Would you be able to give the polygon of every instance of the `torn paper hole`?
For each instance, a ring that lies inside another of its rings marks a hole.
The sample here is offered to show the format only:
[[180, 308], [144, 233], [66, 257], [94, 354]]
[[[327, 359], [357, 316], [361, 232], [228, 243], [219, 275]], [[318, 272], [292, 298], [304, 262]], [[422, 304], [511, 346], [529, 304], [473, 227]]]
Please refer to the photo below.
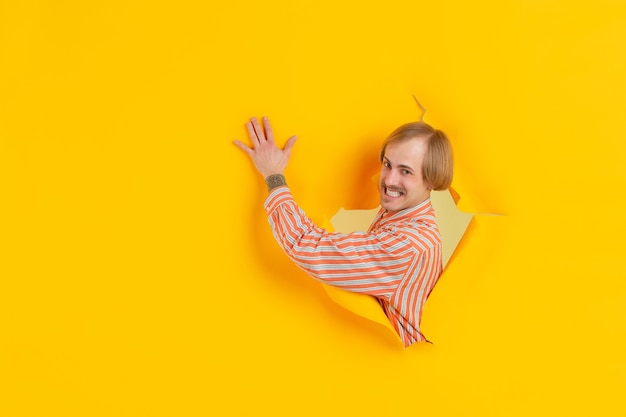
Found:
[[[442, 239], [442, 253], [444, 270], [466, 231], [473, 216], [472, 214], [462, 212], [457, 208], [458, 196], [454, 190], [431, 191], [431, 202], [434, 209]], [[331, 299], [343, 307], [363, 317], [383, 325], [396, 334], [394, 329], [375, 298], [368, 295], [350, 292], [326, 284], [322, 284], [325, 290]], [[326, 229], [344, 233], [350, 233], [356, 231], [367, 231], [380, 207], [368, 210], [346, 210], [342, 208], [328, 221], [323, 225]]]

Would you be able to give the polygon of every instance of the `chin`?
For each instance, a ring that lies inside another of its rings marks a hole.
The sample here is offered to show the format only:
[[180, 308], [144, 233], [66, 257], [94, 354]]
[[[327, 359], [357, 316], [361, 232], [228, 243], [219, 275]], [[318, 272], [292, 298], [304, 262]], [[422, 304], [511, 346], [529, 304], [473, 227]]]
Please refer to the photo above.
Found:
[[381, 204], [380, 202], [381, 207], [389, 211], [398, 211], [402, 210], [401, 204], [398, 202], [386, 202], [381, 200]]

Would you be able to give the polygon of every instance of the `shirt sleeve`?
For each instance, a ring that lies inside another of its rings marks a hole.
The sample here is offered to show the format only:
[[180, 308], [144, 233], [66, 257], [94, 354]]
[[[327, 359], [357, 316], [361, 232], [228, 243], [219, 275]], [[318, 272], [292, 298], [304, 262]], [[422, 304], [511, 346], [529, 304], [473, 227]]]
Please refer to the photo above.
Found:
[[296, 203], [290, 191], [285, 185], [272, 190], [265, 203], [265, 207], [274, 236], [285, 252], [299, 267], [315, 278], [327, 284], [343, 288], [349, 291], [368, 294], [378, 297], [391, 297], [414, 262], [418, 252], [407, 237], [393, 229], [383, 229], [374, 233], [356, 232], [348, 234], [329, 232], [315, 225]]

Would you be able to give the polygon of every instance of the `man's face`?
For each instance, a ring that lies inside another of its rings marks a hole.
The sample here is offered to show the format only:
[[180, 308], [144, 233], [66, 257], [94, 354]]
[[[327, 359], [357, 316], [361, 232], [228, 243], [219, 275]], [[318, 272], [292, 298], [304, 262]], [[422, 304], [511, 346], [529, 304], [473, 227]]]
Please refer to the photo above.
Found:
[[379, 189], [381, 206], [390, 211], [397, 211], [416, 206], [425, 200], [430, 194], [428, 186], [424, 181], [422, 173], [422, 166], [427, 146], [426, 141], [420, 138], [411, 138], [406, 140], [392, 143], [386, 146], [381, 167]]

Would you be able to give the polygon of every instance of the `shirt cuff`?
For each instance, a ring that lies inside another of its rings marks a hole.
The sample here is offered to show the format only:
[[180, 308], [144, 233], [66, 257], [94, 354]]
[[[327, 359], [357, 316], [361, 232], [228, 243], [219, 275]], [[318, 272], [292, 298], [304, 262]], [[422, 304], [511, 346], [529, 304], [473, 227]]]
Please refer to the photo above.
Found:
[[285, 202], [294, 201], [294, 199], [290, 190], [287, 186], [280, 186], [273, 189], [270, 193], [266, 199], [264, 204], [266, 212], [270, 214], [279, 206]]

